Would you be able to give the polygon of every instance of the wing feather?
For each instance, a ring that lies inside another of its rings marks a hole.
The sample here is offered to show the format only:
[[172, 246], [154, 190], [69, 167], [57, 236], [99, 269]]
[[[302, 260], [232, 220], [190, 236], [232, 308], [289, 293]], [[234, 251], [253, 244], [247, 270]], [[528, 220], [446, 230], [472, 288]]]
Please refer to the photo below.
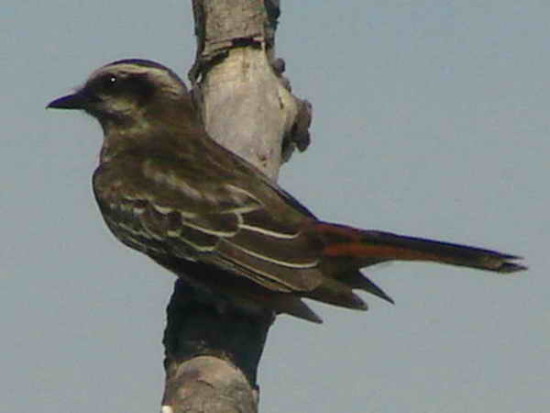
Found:
[[246, 186], [246, 181], [235, 179], [220, 180], [205, 173], [197, 176], [169, 160], [149, 159], [103, 164], [94, 175], [94, 187], [97, 199], [107, 223], [114, 234], [126, 244], [149, 255], [178, 257], [182, 259], [212, 263], [239, 275], [244, 276], [273, 291], [311, 291], [322, 283], [323, 276], [319, 268], [319, 245], [313, 245], [302, 229], [304, 215], [288, 204], [284, 193], [276, 192], [262, 180], [251, 182], [261, 187], [254, 190]]

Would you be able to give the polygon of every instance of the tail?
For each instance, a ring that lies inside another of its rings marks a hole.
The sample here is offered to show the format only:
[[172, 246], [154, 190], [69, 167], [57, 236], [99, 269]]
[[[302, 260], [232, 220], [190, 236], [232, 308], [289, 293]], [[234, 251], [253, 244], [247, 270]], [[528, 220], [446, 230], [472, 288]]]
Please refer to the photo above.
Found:
[[358, 263], [358, 267], [365, 267], [376, 263], [396, 260], [403, 261], [425, 261], [479, 269], [502, 273], [511, 273], [527, 269], [528, 268], [515, 262], [522, 258], [517, 256], [486, 249], [420, 238], [399, 235], [386, 232], [360, 230], [345, 226], [323, 223], [318, 223], [316, 228], [324, 242], [323, 255], [328, 258], [347, 258]]

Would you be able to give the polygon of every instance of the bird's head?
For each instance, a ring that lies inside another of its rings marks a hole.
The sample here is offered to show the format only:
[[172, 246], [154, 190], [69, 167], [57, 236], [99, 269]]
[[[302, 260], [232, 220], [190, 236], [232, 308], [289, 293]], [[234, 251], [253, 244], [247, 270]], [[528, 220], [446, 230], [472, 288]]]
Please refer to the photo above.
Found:
[[83, 86], [71, 94], [57, 99], [48, 104], [47, 108], [64, 109], [76, 109], [83, 110], [98, 119], [104, 128], [128, 127], [133, 128], [157, 122], [166, 122], [167, 118], [182, 117], [181, 111], [194, 113], [190, 96], [183, 82], [173, 71], [158, 63], [146, 60], [136, 59], [127, 59], [114, 62], [104, 66], [93, 72]]

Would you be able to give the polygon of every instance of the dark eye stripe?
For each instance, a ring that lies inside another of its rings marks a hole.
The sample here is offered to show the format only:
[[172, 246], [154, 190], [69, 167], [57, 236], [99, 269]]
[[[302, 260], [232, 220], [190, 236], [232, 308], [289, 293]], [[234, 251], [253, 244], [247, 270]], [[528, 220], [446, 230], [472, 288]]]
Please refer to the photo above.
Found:
[[123, 95], [127, 95], [139, 101], [147, 100], [155, 93], [155, 87], [146, 74], [124, 74], [106, 73], [90, 81], [86, 88], [91, 95], [104, 95], [108, 96]]

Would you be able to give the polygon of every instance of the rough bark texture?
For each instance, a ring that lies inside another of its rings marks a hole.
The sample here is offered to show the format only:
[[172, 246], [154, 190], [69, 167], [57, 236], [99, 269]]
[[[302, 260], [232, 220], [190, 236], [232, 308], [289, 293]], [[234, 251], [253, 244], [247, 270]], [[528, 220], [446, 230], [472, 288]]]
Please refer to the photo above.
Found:
[[274, 36], [279, 13], [278, 0], [216, 0], [200, 1], [193, 1], [198, 45], [196, 61], [189, 74], [200, 104], [208, 132], [221, 143], [257, 166], [272, 178], [276, 179], [281, 162], [288, 159], [295, 147], [304, 151], [309, 144], [310, 102], [297, 99], [290, 93], [288, 81], [282, 77], [284, 62], [280, 59], [274, 59]]
[[[189, 74], [195, 99], [201, 110], [209, 134], [219, 142], [257, 166], [275, 180], [281, 163], [289, 158], [295, 148], [304, 150], [309, 143], [308, 129], [311, 118], [310, 103], [295, 98], [290, 92], [288, 81], [282, 77], [285, 62], [274, 59], [274, 37], [279, 10], [278, 0], [193, 0], [197, 46], [196, 61]], [[258, 397], [256, 378], [257, 369], [269, 328], [275, 315], [266, 310], [253, 312], [246, 309], [234, 307], [225, 300], [205, 296], [179, 279], [167, 310], [167, 326], [164, 337], [166, 381], [163, 399], [163, 413], [198, 412], [204, 413], [225, 412], [256, 413]], [[189, 271], [210, 271], [202, 266]]]

